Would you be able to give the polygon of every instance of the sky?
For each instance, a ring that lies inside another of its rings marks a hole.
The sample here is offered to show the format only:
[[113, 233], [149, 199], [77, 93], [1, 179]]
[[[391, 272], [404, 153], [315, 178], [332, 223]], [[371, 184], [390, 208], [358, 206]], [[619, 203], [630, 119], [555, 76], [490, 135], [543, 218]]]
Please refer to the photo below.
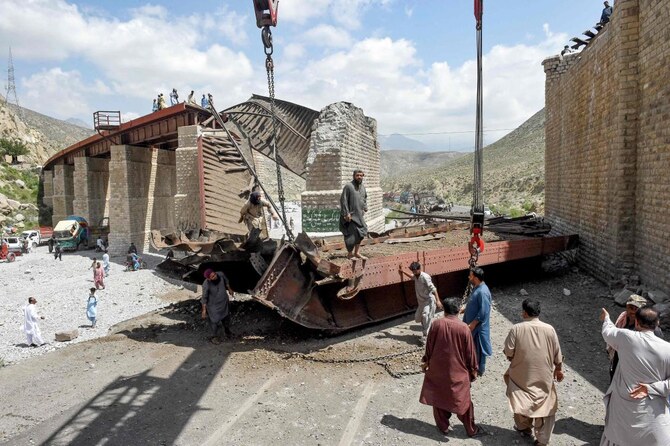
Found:
[[[176, 87], [182, 100], [194, 89], [197, 99], [204, 93], [211, 93], [219, 110], [246, 100], [253, 94], [268, 95], [264, 50], [255, 21], [252, 0], [159, 0], [152, 2], [121, 0], [0, 0], [0, 69], [3, 91], [7, 83], [8, 54], [11, 46], [19, 104], [58, 119], [78, 118], [90, 124], [95, 110], [121, 110], [124, 121], [150, 113], [153, 98]], [[399, 133], [422, 142], [432, 150], [472, 151], [474, 144], [476, 81], [475, 23], [472, 0], [280, 0], [278, 26], [273, 29], [276, 97], [318, 110], [336, 101], [351, 102], [377, 121], [379, 135]], [[484, 0], [483, 36], [484, 48], [484, 141], [488, 145], [514, 129], [544, 106], [544, 75], [541, 60], [558, 53], [571, 37], [579, 35], [599, 20], [602, 2], [589, 0]]]

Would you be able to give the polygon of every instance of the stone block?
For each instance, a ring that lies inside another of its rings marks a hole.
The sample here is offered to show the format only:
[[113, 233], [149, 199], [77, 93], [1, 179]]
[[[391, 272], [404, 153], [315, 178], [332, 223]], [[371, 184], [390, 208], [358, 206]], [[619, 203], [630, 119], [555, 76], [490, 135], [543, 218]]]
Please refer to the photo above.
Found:
[[627, 289], [623, 289], [614, 296], [614, 302], [619, 305], [624, 307], [626, 303], [629, 299], [632, 294], [634, 294], [633, 292]]
[[669, 298], [668, 294], [662, 291], [658, 290], [650, 290], [646, 292], [647, 296], [647, 298], [653, 301], [654, 303], [659, 304], [667, 302]]
[[79, 335], [78, 329], [72, 329], [72, 330], [57, 332], [55, 334], [55, 340], [59, 342], [64, 342], [71, 341], [77, 338]]

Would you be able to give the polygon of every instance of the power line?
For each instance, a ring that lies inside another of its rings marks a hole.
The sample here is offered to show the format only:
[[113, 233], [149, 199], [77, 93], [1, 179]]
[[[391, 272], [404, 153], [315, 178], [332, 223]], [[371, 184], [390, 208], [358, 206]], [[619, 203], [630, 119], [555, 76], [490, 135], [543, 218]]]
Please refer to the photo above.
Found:
[[[437, 135], [464, 134], [475, 133], [475, 130], [469, 130], [465, 131], [459, 131], [437, 132], [413, 133], [402, 133], [382, 134], [378, 134], [378, 136], [390, 136], [394, 135], [407, 136], [418, 136]], [[505, 131], [511, 131], [517, 128], [504, 128], [502, 129], [494, 129], [484, 130], [484, 133], [500, 132]]]

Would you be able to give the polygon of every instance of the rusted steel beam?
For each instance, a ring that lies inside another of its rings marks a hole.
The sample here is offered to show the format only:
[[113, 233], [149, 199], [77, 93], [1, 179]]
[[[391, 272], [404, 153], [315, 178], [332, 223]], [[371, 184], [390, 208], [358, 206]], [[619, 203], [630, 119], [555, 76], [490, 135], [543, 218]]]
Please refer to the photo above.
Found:
[[[425, 271], [432, 276], [467, 269], [470, 256], [467, 246], [457, 248], [447, 248], [372, 258], [365, 261], [355, 260], [340, 267], [339, 278], [346, 279], [362, 276], [357, 288], [361, 290], [400, 283], [402, 278], [398, 271], [399, 264], [405, 267], [414, 261], [419, 261], [423, 266]], [[540, 238], [493, 242], [487, 244], [484, 252], [480, 254], [478, 262], [481, 266], [549, 254], [565, 250], [576, 242], [576, 236], [557, 236]]]

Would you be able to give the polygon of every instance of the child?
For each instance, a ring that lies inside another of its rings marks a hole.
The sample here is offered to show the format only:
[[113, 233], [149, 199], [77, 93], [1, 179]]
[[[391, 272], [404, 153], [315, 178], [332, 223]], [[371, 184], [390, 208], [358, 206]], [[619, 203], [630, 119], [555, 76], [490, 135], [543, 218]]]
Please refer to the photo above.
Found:
[[90, 322], [91, 320], [91, 328], [96, 328], [97, 312], [97, 297], [95, 296], [96, 288], [92, 287], [90, 290], [90, 294], [88, 298], [86, 314]]
[[98, 289], [105, 289], [104, 280], [105, 273], [100, 262], [96, 262], [96, 265], [94, 269], [94, 280], [95, 288]]

